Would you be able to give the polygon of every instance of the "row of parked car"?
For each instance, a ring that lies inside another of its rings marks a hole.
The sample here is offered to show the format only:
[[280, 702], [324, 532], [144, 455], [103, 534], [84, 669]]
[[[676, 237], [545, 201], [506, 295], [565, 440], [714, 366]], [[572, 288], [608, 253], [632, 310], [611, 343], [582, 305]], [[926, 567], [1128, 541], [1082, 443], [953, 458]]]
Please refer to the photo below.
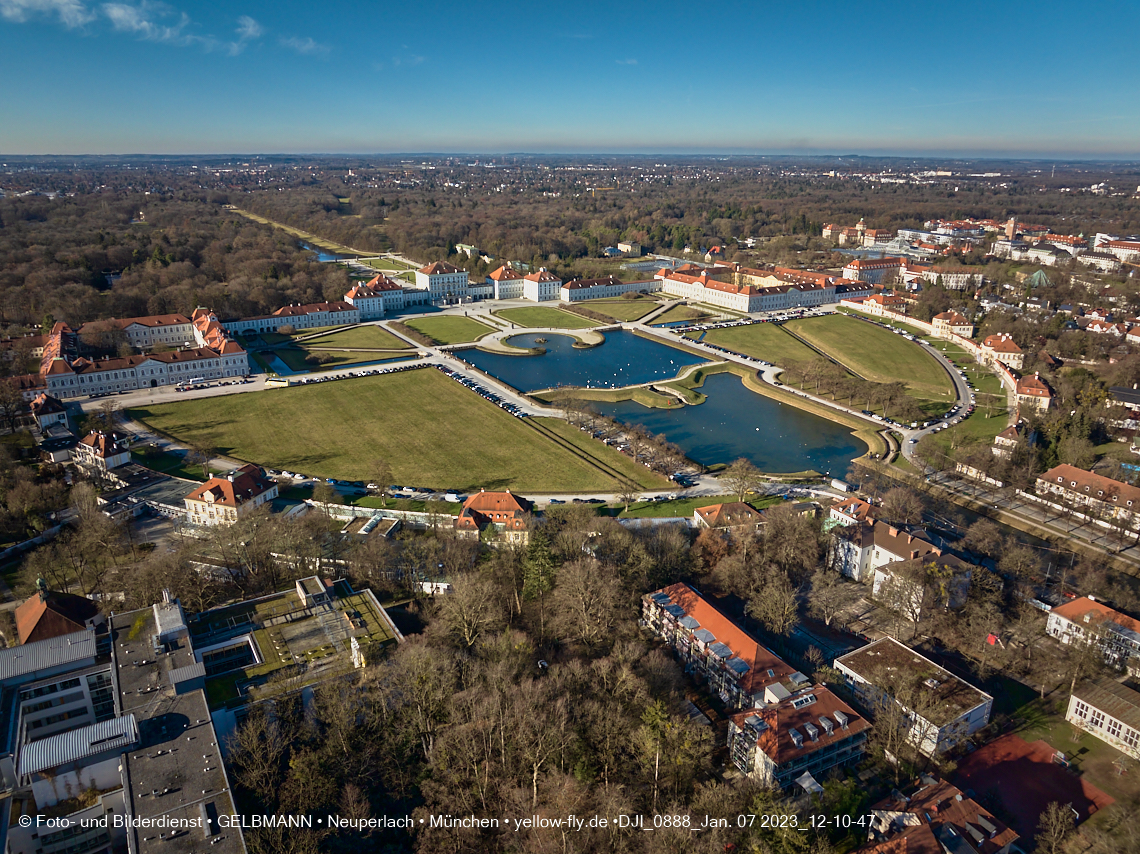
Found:
[[435, 365], [441, 372], [474, 391], [481, 396], [518, 418], [525, 418], [529, 415], [522, 408], [511, 402], [503, 399], [483, 385], [444, 365], [439, 364]]
[[354, 378], [416, 370], [426, 367], [424, 363], [414, 363], [384, 368], [378, 368], [350, 371], [340, 374], [333, 374], [316, 377], [306, 377], [299, 380], [300, 384], [320, 383], [348, 378]]

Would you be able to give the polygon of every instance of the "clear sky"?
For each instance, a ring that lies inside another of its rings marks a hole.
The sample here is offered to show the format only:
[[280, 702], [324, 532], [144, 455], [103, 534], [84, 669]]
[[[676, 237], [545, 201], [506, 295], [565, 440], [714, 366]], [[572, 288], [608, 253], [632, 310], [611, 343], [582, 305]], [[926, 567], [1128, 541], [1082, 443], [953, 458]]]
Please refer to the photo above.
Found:
[[92, 0], [0, 0], [0, 153], [583, 152], [719, 152], [1112, 157], [1140, 157], [1140, 67], [1135, 46], [1140, 27], [1140, 1], [927, 3], [751, 0], [743, 3], [530, 2], [222, 0], [99, 2]]

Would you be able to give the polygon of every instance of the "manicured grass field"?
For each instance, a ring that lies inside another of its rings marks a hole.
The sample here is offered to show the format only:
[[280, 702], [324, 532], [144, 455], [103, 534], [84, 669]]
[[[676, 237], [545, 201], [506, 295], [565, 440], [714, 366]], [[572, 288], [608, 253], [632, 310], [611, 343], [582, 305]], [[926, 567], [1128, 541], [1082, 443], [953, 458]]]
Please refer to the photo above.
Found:
[[308, 348], [397, 349], [411, 348], [412, 345], [383, 328], [373, 325], [366, 325], [307, 339], [302, 343]]
[[[132, 410], [129, 415], [178, 440], [201, 443], [227, 455], [263, 465], [341, 479], [366, 479], [369, 462], [379, 458], [389, 462], [395, 482], [469, 491], [480, 487], [526, 491], [612, 492], [617, 489], [616, 478], [599, 470], [580, 454], [561, 446], [523, 419], [517, 419], [433, 369], [160, 405]], [[600, 443], [589, 442], [587, 455], [603, 465], [620, 470], [627, 458]], [[638, 465], [638, 484], [660, 486], [656, 477]]]
[[634, 321], [660, 307], [660, 303], [650, 297], [640, 297], [636, 300], [614, 299], [609, 299], [586, 301], [579, 304], [583, 307], [604, 314], [618, 321]]
[[453, 344], [474, 341], [490, 332], [494, 331], [491, 327], [466, 317], [450, 316], [420, 318], [406, 321], [407, 325], [432, 338], [440, 344]]
[[819, 355], [775, 324], [761, 324], [711, 330], [707, 332], [704, 341], [719, 346], [785, 367], [792, 362], [809, 362]]
[[707, 318], [713, 316], [709, 313], [686, 305], [678, 305], [671, 308], [655, 319], [654, 323], [662, 324], [667, 323], [699, 320], [703, 318]]
[[600, 324], [596, 321], [554, 308], [537, 306], [531, 307], [506, 309], [495, 312], [495, 314], [520, 326], [538, 328], [564, 328], [569, 329], [590, 328]]
[[304, 352], [314, 355], [332, 357], [319, 365], [310, 366], [309, 370], [316, 371], [327, 370], [356, 364], [405, 361], [412, 357], [405, 351], [388, 352], [366, 351], [331, 351], [314, 348], [306, 348]]
[[943, 367], [916, 343], [864, 321], [840, 315], [796, 319], [787, 323], [787, 328], [860, 375], [875, 382], [884, 383], [903, 380], [914, 396], [934, 400], [952, 400], [954, 396], [953, 384]]

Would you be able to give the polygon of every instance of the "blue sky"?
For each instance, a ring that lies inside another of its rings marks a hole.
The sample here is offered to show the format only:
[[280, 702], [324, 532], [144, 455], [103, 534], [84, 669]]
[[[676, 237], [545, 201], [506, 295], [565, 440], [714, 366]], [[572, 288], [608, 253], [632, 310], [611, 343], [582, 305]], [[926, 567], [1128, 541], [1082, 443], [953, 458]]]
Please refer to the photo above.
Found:
[[190, 0], [0, 0], [0, 153], [569, 152], [662, 152], [857, 153], [1140, 157], [1140, 68], [1133, 44], [1140, 27], [1140, 2], [1010, 4], [970, 2], [947, 4], [816, 2], [683, 3], [401, 2]]

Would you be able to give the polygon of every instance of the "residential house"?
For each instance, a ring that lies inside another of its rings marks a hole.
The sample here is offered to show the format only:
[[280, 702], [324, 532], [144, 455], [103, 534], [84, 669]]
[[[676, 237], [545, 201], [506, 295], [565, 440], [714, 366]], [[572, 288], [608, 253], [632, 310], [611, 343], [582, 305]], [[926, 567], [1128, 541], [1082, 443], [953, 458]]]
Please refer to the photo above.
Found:
[[1137, 529], [1140, 518], [1140, 488], [1066, 464], [1061, 464], [1038, 476], [1035, 487], [1036, 495], [1049, 500], [1058, 501], [1132, 530]]
[[1024, 364], [1024, 352], [1014, 341], [1010, 335], [1004, 333], [987, 336], [982, 343], [982, 351], [987, 361], [991, 363], [1001, 363], [1015, 370], [1021, 370]]
[[763, 523], [763, 515], [744, 502], [727, 502], [696, 508], [694, 512], [694, 527], [724, 530], [740, 533], [759, 529]]
[[806, 791], [821, 791], [817, 779], [832, 769], [859, 762], [863, 756], [870, 723], [824, 686], [817, 685], [800, 690], [788, 697], [749, 709], [732, 714], [729, 719], [728, 748], [731, 761], [738, 770], [766, 785], [787, 788], [797, 784]]
[[1052, 392], [1047, 383], [1041, 378], [1038, 372], [1032, 375], [1023, 377], [1017, 380], [1015, 388], [1016, 401], [1019, 411], [1026, 411], [1045, 412], [1050, 409], [1053, 397]]
[[59, 399], [45, 393], [39, 393], [30, 404], [30, 410], [40, 431], [44, 431], [50, 426], [58, 424], [65, 427], [69, 424], [66, 409]]
[[526, 544], [529, 540], [528, 518], [533, 509], [531, 502], [512, 493], [508, 490], [503, 492], [488, 492], [482, 489], [466, 498], [455, 522], [455, 529], [459, 537], [477, 539], [481, 536], [504, 540], [511, 543]]
[[993, 697], [978, 689], [891, 637], [885, 637], [836, 659], [834, 663], [858, 701], [871, 711], [873, 719], [886, 712], [894, 714], [901, 710], [907, 731], [907, 741], [924, 755], [934, 756], [959, 745], [970, 735], [987, 725], [992, 711]]
[[995, 437], [991, 450], [994, 455], [1004, 459], [1010, 459], [1017, 448], [1025, 443], [1025, 436], [1026, 428], [1023, 423], [1019, 422], [1002, 431]]
[[87, 434], [72, 450], [72, 458], [80, 467], [105, 474], [111, 470], [130, 462], [130, 453], [126, 438], [98, 431]]
[[848, 526], [874, 522], [875, 508], [869, 503], [855, 496], [851, 496], [838, 501], [829, 508], [829, 519], [840, 525]]
[[1066, 715], [1067, 721], [1102, 740], [1134, 760], [1140, 760], [1140, 693], [1112, 679], [1100, 679], [1080, 683], [1071, 695]]
[[1051, 610], [1048, 615], [1046, 629], [1047, 633], [1062, 643], [1067, 645], [1076, 641], [1097, 644], [1102, 648], [1106, 663], [1133, 671], [1139, 669], [1134, 662], [1140, 654], [1140, 622], [1103, 604], [1090, 595], [1072, 600]]
[[871, 806], [871, 823], [868, 829], [868, 844], [856, 850], [856, 854], [1007, 854], [1018, 849], [1013, 846], [1020, 837], [1016, 832], [960, 790], [947, 782], [924, 774], [918, 781], [918, 788], [906, 794], [896, 789], [886, 798]]
[[884, 293], [866, 297], [845, 298], [842, 303], [875, 316], [880, 316], [889, 313], [905, 314], [907, 305], [906, 299], [893, 293], [889, 294]]
[[910, 619], [920, 619], [928, 606], [938, 609], [956, 609], [965, 605], [972, 571], [971, 565], [952, 555], [933, 552], [925, 556], [886, 563], [873, 570], [873, 597], [887, 607], [900, 612]]
[[262, 469], [252, 464], [246, 464], [223, 476], [212, 477], [185, 497], [184, 502], [188, 519], [193, 524], [206, 526], [231, 525], [244, 516], [278, 497], [278, 486], [275, 481], [267, 477]]
[[956, 335], [967, 339], [973, 337], [975, 330], [973, 322], [957, 312], [952, 310], [933, 316], [932, 321], [933, 331], [936, 336]]

